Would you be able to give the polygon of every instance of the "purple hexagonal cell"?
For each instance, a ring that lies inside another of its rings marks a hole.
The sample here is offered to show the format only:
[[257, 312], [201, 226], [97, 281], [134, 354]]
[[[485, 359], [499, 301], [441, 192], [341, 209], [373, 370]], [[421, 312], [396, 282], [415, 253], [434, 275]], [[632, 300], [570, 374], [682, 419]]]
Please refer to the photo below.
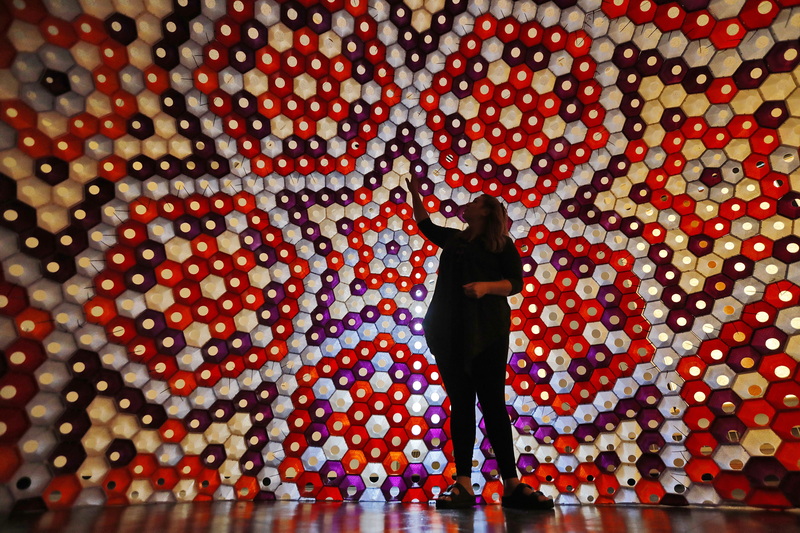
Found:
[[371, 362], [363, 360], [358, 360], [353, 366], [352, 370], [357, 379], [363, 381], [369, 381], [374, 374], [375, 370]]
[[485, 78], [488, 72], [489, 63], [487, 59], [480, 55], [476, 55], [468, 59], [465, 68], [465, 74], [471, 79], [475, 81]]
[[333, 486], [337, 487], [341, 484], [345, 477], [345, 470], [340, 461], [326, 461], [320, 469], [319, 473], [323, 483], [326, 486]]
[[140, 389], [125, 386], [115, 398], [118, 406], [119, 411], [126, 413], [136, 413], [146, 405], [146, 401], [144, 395]]
[[155, 168], [156, 174], [168, 180], [171, 180], [179, 176], [182, 172], [182, 162], [176, 157], [169, 155], [167, 155], [160, 158], [157, 162]]
[[265, 427], [273, 420], [274, 415], [270, 405], [259, 404], [250, 411], [250, 418], [254, 426]]
[[646, 430], [641, 432], [636, 441], [639, 448], [645, 453], [658, 454], [661, 449], [663, 448], [666, 443], [664, 437], [657, 431]]
[[210, 444], [201, 452], [200, 456], [203, 463], [206, 468], [215, 469], [219, 469], [223, 462], [226, 460], [227, 456], [223, 445], [219, 444]]
[[472, 95], [474, 84], [473, 80], [465, 72], [454, 77], [453, 80], [451, 92], [460, 100], [468, 97]]
[[640, 426], [644, 428], [655, 429], [659, 428], [664, 421], [664, 416], [654, 405], [653, 407], [643, 408], [637, 415], [636, 419]]
[[347, 330], [356, 331], [360, 328], [363, 323], [363, 321], [360, 314], [356, 312], [350, 312], [345, 315], [342, 321], [343, 327]]
[[[652, 48], [654, 49], [643, 50], [640, 55], [635, 67], [644, 77], [650, 76], [661, 75], [665, 68], [665, 61], [658, 49]], [[667, 75], [672, 75], [671, 71], [667, 71]], [[664, 84], [669, 83], [665, 81]]]
[[780, 353], [785, 347], [788, 336], [784, 331], [774, 326], [768, 326], [754, 331], [751, 340], [752, 347], [760, 353], [766, 355]]
[[204, 344], [204, 345], [201, 349], [201, 353], [203, 360], [209, 363], [216, 364], [221, 363], [228, 355], [228, 345], [224, 340], [220, 339], [212, 338]]
[[540, 444], [553, 444], [558, 436], [558, 431], [551, 426], [547, 425], [545, 426], [540, 426], [534, 431], [534, 436]]
[[335, 319], [330, 319], [325, 326], [326, 334], [328, 338], [337, 338], [343, 334], [346, 328], [341, 320]]
[[311, 346], [317, 346], [321, 345], [323, 341], [327, 338], [326, 331], [324, 327], [317, 325], [312, 325], [305, 334], [306, 343]]
[[638, 140], [643, 137], [647, 126], [644, 120], [638, 116], [633, 117], [628, 117], [623, 124], [622, 132], [625, 137], [630, 140]]
[[690, 331], [693, 326], [695, 317], [689, 309], [673, 309], [669, 311], [665, 324], [666, 323], [669, 328], [676, 333]]
[[720, 444], [735, 443], [739, 443], [747, 428], [743, 421], [735, 416], [721, 416], [713, 420], [710, 428], [710, 432]]
[[173, 226], [176, 236], [187, 240], [191, 240], [201, 234], [201, 228], [200, 221], [190, 215], [182, 215], [173, 222]]
[[347, 188], [344, 188], [336, 192], [336, 203], [341, 206], [345, 207], [349, 205], [355, 201], [355, 195], [353, 191]]
[[67, 441], [79, 441], [86, 433], [92, 425], [87, 412], [83, 410], [74, 408], [67, 408], [58, 419], [54, 427], [60, 428], [60, 439]]
[[598, 290], [597, 301], [606, 308], [615, 308], [620, 305], [622, 297], [621, 291], [613, 285], [603, 285]]
[[443, 428], [447, 418], [447, 413], [442, 406], [429, 406], [425, 412], [424, 417], [429, 428]]
[[760, 364], [762, 357], [761, 353], [756, 350], [753, 346], [749, 345], [730, 348], [725, 359], [725, 363], [733, 370], [738, 373], [741, 372], [750, 372]]
[[612, 450], [600, 452], [595, 460], [595, 465], [603, 472], [609, 473], [617, 470], [621, 464], [621, 461], [616, 452]]
[[90, 379], [97, 374], [102, 367], [100, 360], [97, 353], [88, 350], [80, 349], [75, 351], [68, 361], [68, 367], [71, 373], [76, 377], [86, 379]]
[[329, 401], [324, 399], [316, 399], [309, 405], [308, 411], [313, 421], [324, 423], [329, 418], [333, 411]]
[[[70, 440], [61, 442], [54, 448], [49, 457], [48, 465], [56, 475], [71, 474], [77, 472], [81, 465], [87, 459], [87, 454], [80, 442], [76, 440], [74, 441]], [[60, 460], [56, 465], [56, 459]]]
[[136, 447], [131, 440], [117, 438], [112, 441], [106, 449], [105, 456], [109, 464], [113, 468], [119, 468], [127, 465], [136, 457], [137, 453]]
[[441, 201], [439, 211], [445, 216], [449, 218], [460, 215], [463, 211], [463, 207], [458, 205], [453, 199], [447, 199]]
[[383, 482], [380, 489], [386, 501], [401, 501], [408, 488], [408, 487], [404, 477], [395, 475], [389, 475]]
[[679, 283], [681, 276], [681, 271], [675, 266], [671, 264], [666, 264], [657, 266], [654, 277], [662, 286], [670, 286]]
[[549, 65], [551, 54], [550, 50], [547, 47], [540, 43], [527, 48], [527, 51], [525, 57], [525, 64], [534, 72], [547, 69]]
[[256, 391], [246, 390], [240, 390], [233, 399], [233, 404], [236, 411], [248, 413], [258, 402], [258, 397]]
[[365, 305], [360, 312], [360, 315], [363, 321], [369, 323], [376, 323], [380, 316], [380, 312], [376, 306], [369, 305]]
[[640, 116], [644, 103], [644, 99], [637, 93], [628, 93], [630, 94], [625, 94], [621, 100], [619, 108], [627, 117], [631, 117]]
[[623, 69], [635, 66], [636, 65], [640, 54], [640, 51], [634, 43], [629, 41], [616, 46], [612, 55], [612, 61], [618, 68]]
[[279, 393], [277, 386], [274, 382], [265, 381], [259, 384], [255, 390], [257, 402], [264, 405], [270, 405], [278, 397]]
[[127, 287], [138, 292], [145, 293], [157, 285], [157, 280], [154, 271], [149, 268], [135, 265], [125, 272], [125, 283]]
[[321, 4], [308, 7], [306, 12], [307, 20], [306, 25], [316, 33], [320, 35], [328, 31], [332, 28], [332, 16], [329, 10]]
[[202, 232], [208, 235], [215, 237], [220, 236], [226, 229], [225, 217], [215, 212], [210, 212], [200, 218], [200, 227]]
[[568, 370], [569, 375], [577, 382], [583, 381], [587, 381], [591, 378], [591, 374], [593, 369], [591, 363], [584, 358], [574, 358], [570, 363]]
[[71, 379], [70, 381], [62, 391], [62, 396], [71, 399], [69, 405], [74, 408], [81, 409], [86, 409], [91, 403], [97, 394], [96, 390], [92, 383], [84, 379]]
[[705, 93], [711, 85], [714, 80], [713, 74], [708, 66], [699, 66], [697, 67], [689, 68], [681, 83], [685, 91], [689, 94], [698, 94]]
[[578, 257], [573, 259], [571, 267], [571, 271], [580, 279], [592, 277], [596, 267], [595, 263], [589, 257]]
[[245, 439], [249, 450], [256, 452], [260, 452], [267, 444], [269, 441], [269, 437], [266, 427], [252, 427], [246, 432]]
[[567, 250], [557, 250], [552, 253], [550, 261], [551, 265], [558, 271], [566, 271], [571, 269], [572, 263], [574, 259], [571, 253]]
[[268, 30], [260, 21], [251, 19], [242, 23], [240, 29], [241, 43], [253, 50], [257, 50], [264, 47], [268, 44]]
[[423, 393], [428, 385], [427, 380], [425, 376], [420, 374], [412, 374], [406, 382], [406, 386], [411, 393]]
[[620, 399], [613, 411], [622, 419], [635, 419], [642, 408], [641, 404], [635, 398], [623, 398], [625, 399]]
[[771, 73], [789, 72], [793, 71], [800, 63], [800, 43], [795, 39], [776, 43], [766, 55], [766, 61], [768, 69]]
[[219, 399], [209, 407], [209, 412], [214, 422], [227, 422], [234, 415], [236, 410], [234, 404], [231, 400]]
[[722, 267], [722, 273], [734, 281], [744, 279], [752, 276], [755, 267], [755, 263], [752, 259], [740, 254], [726, 259], [725, 260]]
[[310, 446], [322, 446], [328, 438], [330, 434], [327, 427], [324, 423], [314, 422], [309, 425], [309, 427], [304, 432], [307, 442]]
[[[664, 60], [658, 71], [658, 76], [665, 85], [671, 85], [681, 83], [688, 72], [689, 68], [685, 61], [681, 56]], [[657, 60], [654, 62], [657, 63], [660, 58], [660, 53]]]
[[558, 114], [567, 123], [575, 122], [581, 119], [584, 109], [584, 104], [580, 99], [576, 97], [566, 99], [562, 100]]
[[717, 274], [707, 278], [704, 287], [705, 292], [707, 293], [715, 299], [720, 299], [731, 295], [734, 287], [734, 281], [723, 274]]
[[153, 63], [158, 66], [167, 71], [169, 71], [176, 67], [180, 64], [180, 54], [178, 48], [167, 39], [163, 39], [153, 44], [151, 56]]
[[408, 487], [422, 487], [427, 480], [428, 474], [424, 464], [418, 463], [409, 463], [403, 473], [402, 477]]
[[253, 476], [259, 473], [263, 468], [265, 463], [264, 462], [262, 454], [258, 451], [254, 450], [247, 450], [242, 455], [239, 460], [240, 467], [243, 474], [246, 475]]
[[732, 76], [736, 86], [740, 90], [756, 89], [765, 81], [770, 74], [765, 60], [760, 58], [742, 62]]
[[520, 471], [524, 474], [533, 474], [538, 468], [540, 464], [539, 462], [533, 454], [519, 454], [517, 462], [517, 466]]
[[533, 417], [527, 416], [518, 416], [513, 422], [514, 426], [521, 435], [532, 435], [539, 428], [538, 424]]
[[662, 473], [666, 470], [666, 467], [660, 456], [654, 453], [645, 453], [637, 460], [636, 465], [638, 471], [639, 471], [643, 478], [658, 479]]
[[550, 155], [545, 153], [546, 154], [541, 154], [534, 158], [531, 168], [538, 176], [543, 176], [543, 175], [551, 173], [553, 169], [554, 163], [553, 159]]
[[350, 219], [345, 217], [336, 221], [337, 231], [340, 234], [346, 236], [350, 234], [354, 231], [354, 222]]
[[616, 82], [617, 87], [624, 93], [630, 93], [638, 91], [642, 80], [642, 74], [634, 67], [630, 67], [626, 68], [620, 69]]
[[366, 488], [365, 482], [360, 475], [346, 475], [339, 485], [339, 488], [343, 499], [349, 501], [358, 501]]
[[775, 489], [781, 484], [788, 474], [786, 467], [775, 457], [751, 457], [745, 465], [743, 471], [745, 475], [755, 487], [761, 487], [769, 489]]
[[388, 371], [391, 380], [395, 383], [406, 383], [411, 374], [411, 371], [405, 363], [395, 363], [391, 365]]
[[206, 155], [199, 153], [195, 153], [184, 159], [181, 164], [181, 173], [186, 176], [193, 179], [199, 179], [207, 172], [206, 159]]
[[263, 245], [261, 233], [256, 229], [247, 227], [239, 235], [239, 240], [241, 248], [254, 252], [261, 246]]
[[717, 416], [724, 416], [734, 414], [742, 404], [742, 399], [731, 389], [724, 389], [720, 390], [712, 390], [706, 404]]
[[535, 361], [530, 364], [530, 370], [529, 375], [534, 382], [538, 384], [545, 384], [549, 383], [551, 378], [552, 378], [553, 372], [547, 363], [543, 361]]
[[166, 329], [166, 321], [162, 313], [160, 312], [149, 309], [145, 309], [135, 318], [136, 329], [139, 334], [144, 336], [153, 337]]
[[793, 220], [800, 218], [800, 192], [794, 191], [790, 191], [785, 194], [778, 200], [777, 213], [780, 215]]
[[332, 378], [335, 387], [340, 390], [349, 390], [355, 382], [356, 379], [351, 369], [344, 368], [339, 368], [334, 374]]
[[277, 302], [268, 301], [258, 309], [256, 317], [259, 323], [268, 326], [274, 325], [280, 318], [280, 314]]
[[423, 439], [426, 445], [429, 450], [442, 450], [448, 439], [446, 432], [441, 427], [431, 427], [426, 433]]
[[212, 421], [211, 415], [207, 410], [195, 408], [189, 411], [183, 420], [184, 425], [186, 430], [191, 433], [202, 433], [211, 425]]
[[352, 70], [351, 77], [356, 81], [362, 84], [366, 84], [373, 80], [374, 76], [374, 67], [369, 59], [363, 57], [357, 59], [352, 62]]
[[781, 238], [775, 241], [773, 248], [773, 256], [786, 264], [791, 264], [800, 261], [800, 237], [796, 235], [789, 235], [789, 236]]
[[578, 440], [579, 442], [586, 443], [594, 442], [600, 434], [600, 430], [596, 426], [592, 424], [579, 424], [576, 428], [573, 434]]

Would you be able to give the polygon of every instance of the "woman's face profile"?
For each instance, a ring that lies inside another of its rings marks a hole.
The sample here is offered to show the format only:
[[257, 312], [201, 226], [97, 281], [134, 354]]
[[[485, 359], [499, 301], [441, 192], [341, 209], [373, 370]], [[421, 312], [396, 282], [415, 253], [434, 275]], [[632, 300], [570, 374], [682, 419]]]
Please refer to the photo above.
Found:
[[481, 219], [487, 215], [487, 210], [484, 206], [484, 196], [480, 196], [465, 205], [463, 213], [464, 219], [468, 223]]

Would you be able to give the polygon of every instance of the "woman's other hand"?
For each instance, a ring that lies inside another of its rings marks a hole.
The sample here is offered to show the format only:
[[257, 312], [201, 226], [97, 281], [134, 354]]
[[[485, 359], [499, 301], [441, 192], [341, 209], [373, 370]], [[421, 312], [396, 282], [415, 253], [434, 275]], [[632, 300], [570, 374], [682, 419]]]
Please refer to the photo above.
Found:
[[479, 299], [486, 295], [489, 291], [489, 285], [485, 282], [474, 282], [463, 285], [464, 292], [467, 297]]

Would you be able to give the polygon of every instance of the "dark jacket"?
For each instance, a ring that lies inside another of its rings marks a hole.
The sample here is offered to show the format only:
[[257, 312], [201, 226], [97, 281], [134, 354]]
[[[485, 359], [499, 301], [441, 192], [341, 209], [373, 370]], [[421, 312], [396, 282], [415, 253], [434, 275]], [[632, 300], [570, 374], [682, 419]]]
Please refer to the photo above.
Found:
[[511, 294], [519, 293], [522, 288], [522, 266], [519, 254], [511, 239], [507, 238], [503, 250], [498, 253], [491, 253], [480, 238], [468, 242], [461, 231], [436, 225], [429, 218], [419, 223], [418, 227], [426, 238], [442, 249], [435, 292], [423, 323], [427, 342], [430, 349], [437, 361], [461, 359], [467, 364], [492, 343], [504, 340], [507, 346], [510, 329], [510, 308], [506, 296], [486, 295], [479, 299], [467, 297], [464, 293], [463, 285], [473, 282], [507, 280], [511, 282]]

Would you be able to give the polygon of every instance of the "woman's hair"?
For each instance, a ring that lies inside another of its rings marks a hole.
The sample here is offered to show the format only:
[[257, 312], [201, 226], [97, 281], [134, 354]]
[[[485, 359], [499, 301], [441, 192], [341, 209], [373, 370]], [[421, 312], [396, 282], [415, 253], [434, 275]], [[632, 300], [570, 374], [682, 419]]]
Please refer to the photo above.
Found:
[[487, 214], [483, 228], [483, 239], [490, 252], [497, 253], [501, 252], [506, 244], [506, 239], [508, 235], [508, 219], [506, 210], [497, 198], [484, 193], [483, 197], [483, 207], [487, 210]]

